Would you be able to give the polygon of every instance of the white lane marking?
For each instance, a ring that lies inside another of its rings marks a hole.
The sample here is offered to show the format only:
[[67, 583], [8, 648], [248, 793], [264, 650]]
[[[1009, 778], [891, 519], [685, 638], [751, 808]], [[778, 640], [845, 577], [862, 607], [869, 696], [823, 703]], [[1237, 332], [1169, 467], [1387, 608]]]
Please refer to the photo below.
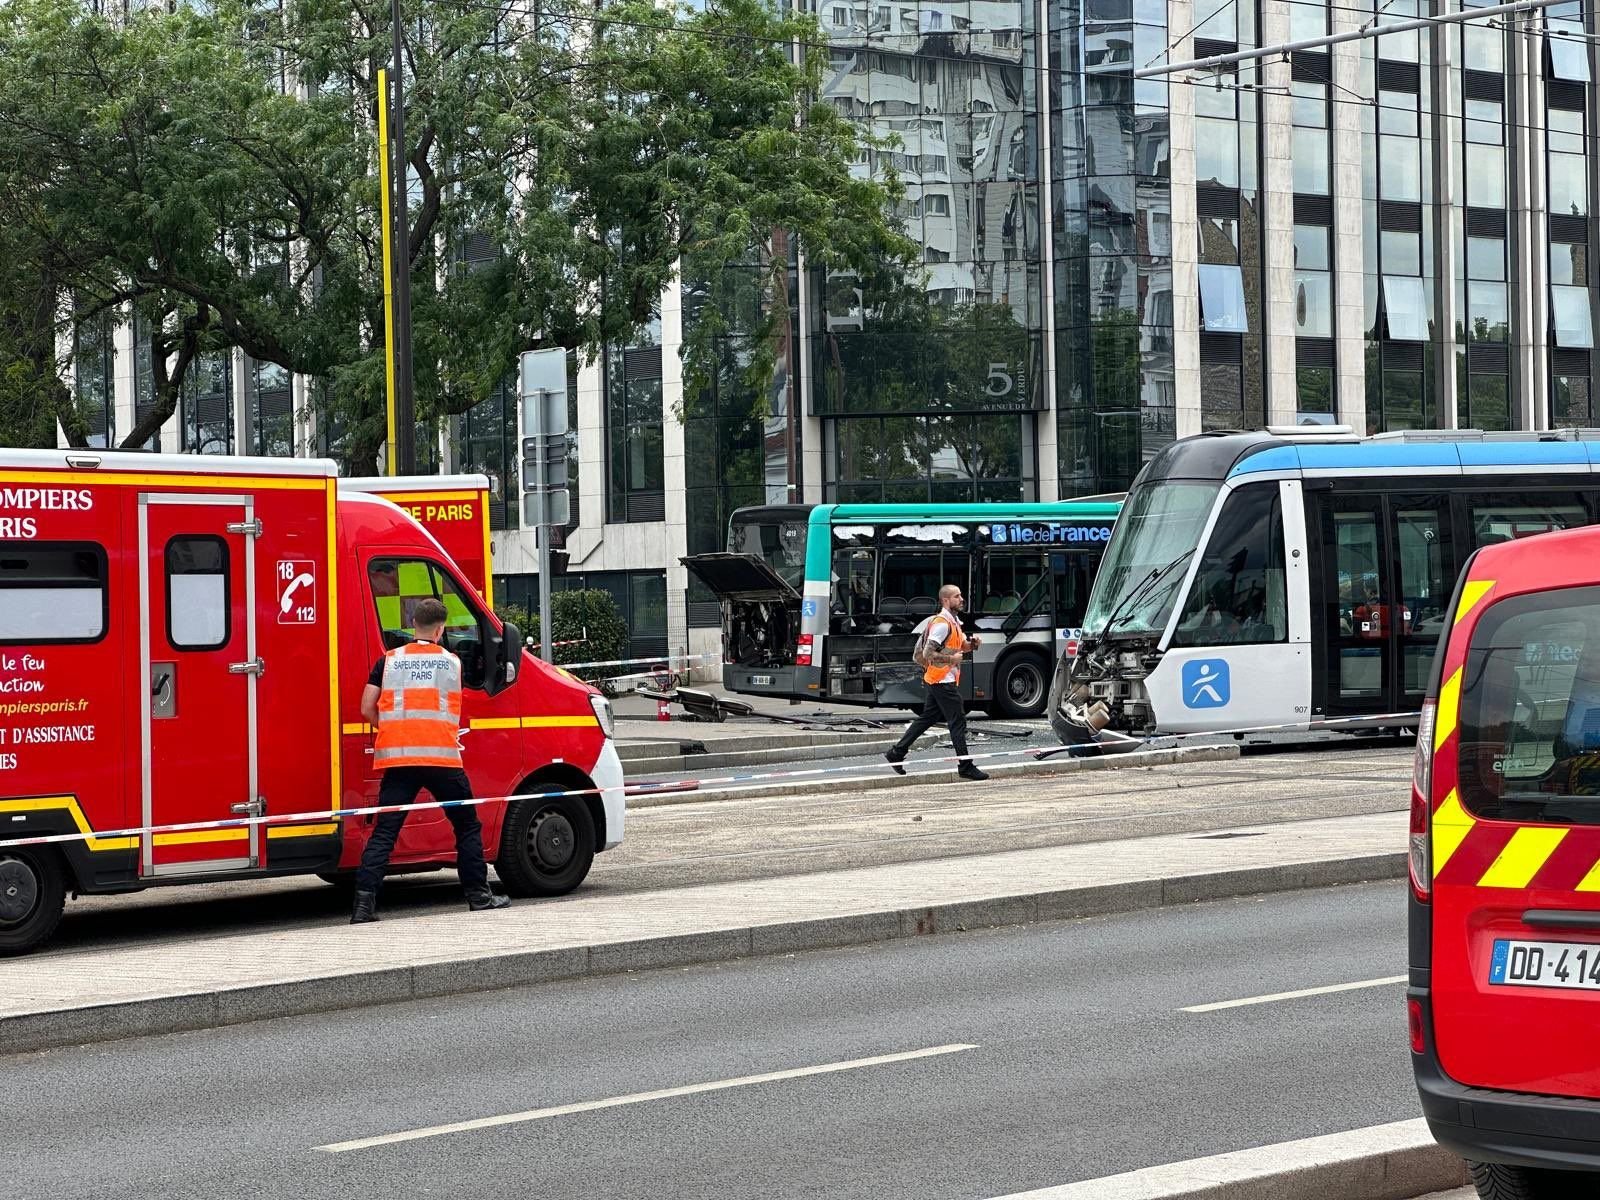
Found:
[[975, 1044], [947, 1044], [922, 1049], [655, 1090], [470, 1120], [318, 1146], [316, 1149], [331, 1153], [341, 1153], [444, 1135], [528, 1122], [658, 1100], [930, 1058], [976, 1049]]
[[1407, 982], [1407, 976], [1402, 975], [1324, 986], [1185, 1007], [1178, 1011], [1190, 1013], [1204, 1013], [1315, 996], [1394, 985]]

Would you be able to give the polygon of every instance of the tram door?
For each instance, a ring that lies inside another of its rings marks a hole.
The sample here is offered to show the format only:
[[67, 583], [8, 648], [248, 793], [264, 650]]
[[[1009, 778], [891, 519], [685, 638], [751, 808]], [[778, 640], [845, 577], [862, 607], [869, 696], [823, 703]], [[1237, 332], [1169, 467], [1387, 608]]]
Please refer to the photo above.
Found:
[[1324, 492], [1320, 498], [1323, 554], [1323, 711], [1328, 718], [1418, 712], [1456, 573], [1447, 498], [1421, 495], [1344, 495]]

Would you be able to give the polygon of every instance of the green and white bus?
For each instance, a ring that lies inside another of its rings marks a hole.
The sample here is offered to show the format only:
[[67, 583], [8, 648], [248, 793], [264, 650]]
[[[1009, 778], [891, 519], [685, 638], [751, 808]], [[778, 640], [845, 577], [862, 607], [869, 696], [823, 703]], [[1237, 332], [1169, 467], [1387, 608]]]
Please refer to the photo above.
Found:
[[682, 561], [723, 603], [723, 684], [734, 693], [881, 706], [920, 707], [924, 688], [911, 655], [920, 626], [939, 609], [938, 591], [944, 583], [959, 584], [968, 603], [962, 625], [982, 642], [959, 684], [969, 703], [1008, 717], [1038, 716], [1045, 710], [1054, 657], [1074, 652], [1093, 579], [1121, 505], [1120, 494], [1053, 503], [772, 505], [739, 509], [731, 517], [727, 552], [694, 555]]

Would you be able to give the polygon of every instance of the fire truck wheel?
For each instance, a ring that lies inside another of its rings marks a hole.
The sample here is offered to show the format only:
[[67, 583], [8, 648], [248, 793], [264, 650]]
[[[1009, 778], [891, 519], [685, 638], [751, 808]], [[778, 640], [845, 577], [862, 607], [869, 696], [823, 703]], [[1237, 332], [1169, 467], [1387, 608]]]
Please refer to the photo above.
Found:
[[575, 890], [587, 875], [594, 859], [596, 838], [593, 820], [581, 799], [565, 796], [540, 797], [530, 796], [513, 802], [507, 811], [495, 866], [498, 876], [511, 895], [520, 897], [561, 895]]
[[0, 843], [0, 955], [22, 954], [40, 945], [53, 935], [62, 917], [66, 891], [66, 882], [60, 858], [49, 848], [8, 850]]

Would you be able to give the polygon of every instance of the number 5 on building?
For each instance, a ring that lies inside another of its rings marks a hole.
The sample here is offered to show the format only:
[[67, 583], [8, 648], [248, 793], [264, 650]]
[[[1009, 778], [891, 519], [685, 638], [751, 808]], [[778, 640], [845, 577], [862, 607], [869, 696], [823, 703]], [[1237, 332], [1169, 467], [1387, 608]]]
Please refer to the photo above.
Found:
[[991, 362], [988, 366], [988, 372], [985, 391], [989, 397], [1002, 397], [1010, 394], [1015, 389], [1015, 380], [1007, 369], [1010, 365], [1005, 362]]

